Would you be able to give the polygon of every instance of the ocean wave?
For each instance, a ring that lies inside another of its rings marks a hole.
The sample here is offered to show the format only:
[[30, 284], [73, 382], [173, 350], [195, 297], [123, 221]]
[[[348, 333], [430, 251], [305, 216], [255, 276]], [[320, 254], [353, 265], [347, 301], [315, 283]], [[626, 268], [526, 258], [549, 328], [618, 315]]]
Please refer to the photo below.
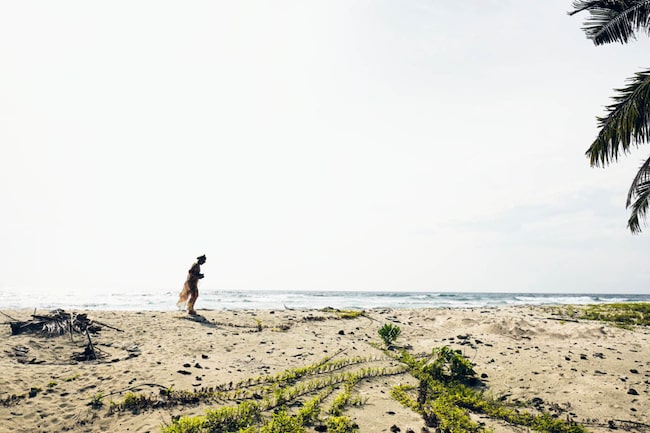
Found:
[[[244, 309], [282, 309], [286, 307], [300, 309], [318, 309], [327, 307], [345, 309], [396, 308], [453, 308], [490, 307], [520, 305], [547, 305], [588, 304], [650, 301], [650, 295], [642, 294], [580, 294], [465, 292], [411, 292], [333, 291], [232, 290], [201, 289], [197, 304], [198, 308], [231, 310]], [[56, 308], [86, 310], [131, 310], [172, 311], [176, 309], [177, 292], [168, 290], [138, 292], [114, 291], [109, 293], [93, 291], [79, 292], [70, 291], [5, 289], [0, 292], [0, 309], [51, 309]]]

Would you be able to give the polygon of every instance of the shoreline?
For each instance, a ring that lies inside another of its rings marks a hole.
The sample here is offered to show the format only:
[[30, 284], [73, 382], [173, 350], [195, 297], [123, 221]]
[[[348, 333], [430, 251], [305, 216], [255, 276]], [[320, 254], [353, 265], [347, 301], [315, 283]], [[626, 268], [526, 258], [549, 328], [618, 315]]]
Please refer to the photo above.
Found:
[[[286, 370], [316, 364], [327, 358], [365, 357], [369, 365], [390, 369], [398, 364], [383, 354], [378, 329], [387, 322], [402, 329], [396, 343], [413, 354], [429, 354], [434, 347], [448, 346], [465, 354], [483, 383], [485, 395], [511, 402], [539, 401], [544, 409], [584, 424], [589, 431], [609, 432], [608, 423], [626, 421], [638, 431], [650, 431], [650, 386], [650, 329], [644, 327], [626, 330], [605, 323], [583, 320], [565, 321], [552, 317], [544, 306], [478, 307], [472, 308], [373, 308], [354, 318], [343, 318], [335, 311], [297, 309], [269, 310], [197, 310], [204, 320], [195, 320], [181, 312], [76, 310], [91, 319], [121, 330], [105, 327], [91, 339], [103, 356], [99, 361], [72, 362], [71, 354], [83, 351], [86, 342], [79, 335], [48, 338], [35, 334], [11, 335], [9, 325], [2, 326], [0, 399], [5, 401], [14, 395], [20, 398], [0, 407], [0, 432], [63, 431], [157, 431], [177, 417], [204, 415], [206, 409], [221, 406], [216, 401], [141, 410], [109, 413], [110, 402], [119, 403], [128, 392], [156, 396], [163, 388], [190, 391], [244, 381], [263, 375], [272, 376]], [[389, 392], [394, 385], [417, 383], [406, 374], [362, 382], [356, 391], [366, 403], [361, 407], [349, 407], [344, 412], [358, 424], [361, 432], [389, 432], [392, 426], [419, 432], [425, 424], [421, 416], [392, 399]], [[496, 432], [519, 431], [503, 423], [480, 418]], [[16, 320], [28, 320], [34, 310], [3, 310]], [[90, 403], [101, 395], [103, 405], [93, 408]]]
[[[374, 291], [348, 291], [264, 290], [218, 290], [200, 287], [199, 308], [225, 311], [256, 309], [264, 310], [292, 308], [299, 309], [316, 309], [329, 307], [343, 309], [393, 308], [408, 309], [433, 308], [477, 308], [498, 306], [559, 305], [579, 305], [630, 302], [650, 302], [650, 294], [564, 293], [457, 292], [402, 291], [398, 292]], [[153, 311], [174, 311], [179, 291], [162, 290], [137, 292], [120, 290], [99, 292], [91, 290], [80, 293], [76, 291], [25, 291], [5, 290], [0, 295], [0, 305], [8, 309], [32, 309], [47, 310], [55, 308], [101, 311], [117, 310], [124, 311]]]

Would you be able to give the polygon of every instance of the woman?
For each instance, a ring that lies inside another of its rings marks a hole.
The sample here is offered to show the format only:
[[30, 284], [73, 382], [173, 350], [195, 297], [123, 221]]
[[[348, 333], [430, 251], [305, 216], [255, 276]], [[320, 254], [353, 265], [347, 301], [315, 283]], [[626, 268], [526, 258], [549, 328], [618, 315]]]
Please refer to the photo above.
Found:
[[190, 315], [195, 315], [197, 314], [194, 308], [195, 303], [198, 297], [198, 280], [204, 278], [204, 275], [201, 273], [200, 266], [206, 262], [206, 255], [197, 257], [197, 261], [193, 264], [188, 272], [188, 275], [182, 291], [181, 291], [177, 305], [180, 308], [184, 308], [184, 304], [187, 303], [187, 310]]

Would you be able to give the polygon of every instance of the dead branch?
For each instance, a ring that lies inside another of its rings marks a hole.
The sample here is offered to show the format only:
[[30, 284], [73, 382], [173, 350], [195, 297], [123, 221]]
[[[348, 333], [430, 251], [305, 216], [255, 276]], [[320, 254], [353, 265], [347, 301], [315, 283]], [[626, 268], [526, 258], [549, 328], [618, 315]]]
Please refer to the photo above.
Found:
[[124, 331], [120, 329], [96, 320], [93, 320], [93, 323], [95, 323], [98, 325], [106, 327], [110, 329], [112, 329], [119, 332], [124, 332]]
[[1, 311], [0, 310], [0, 314], [2, 314], [13, 321], [18, 321], [9, 315]]
[[557, 321], [570, 322], [579, 323], [579, 320], [572, 319], [566, 318], [547, 317], [546, 317], [547, 320], [553, 320]]
[[105, 396], [108, 396], [122, 393], [125, 391], [129, 391], [139, 389], [139, 388], [144, 386], [153, 387], [158, 387], [163, 390], [166, 390], [170, 388], [159, 384], [151, 383], [143, 383], [138, 385], [137, 385], [115, 391], [105, 394]]
[[88, 340], [88, 346], [90, 349], [92, 353], [92, 359], [97, 359], [97, 355], [93, 344], [89, 334], [88, 330], [86, 329], [85, 333]]

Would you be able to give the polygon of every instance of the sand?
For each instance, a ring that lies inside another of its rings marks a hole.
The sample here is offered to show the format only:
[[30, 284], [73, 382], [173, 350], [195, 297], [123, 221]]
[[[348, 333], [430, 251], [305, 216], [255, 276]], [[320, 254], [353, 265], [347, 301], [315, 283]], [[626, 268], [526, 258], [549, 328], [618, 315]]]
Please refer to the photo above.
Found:
[[[609, 423], [636, 431], [650, 431], [650, 329], [627, 330], [592, 321], [559, 321], [541, 307], [506, 307], [473, 309], [368, 310], [363, 317], [344, 319], [332, 312], [287, 310], [265, 311], [198, 311], [204, 320], [195, 320], [180, 312], [133, 312], [85, 311], [91, 319], [119, 328], [122, 332], [105, 327], [91, 338], [102, 355], [100, 361], [72, 362], [73, 353], [83, 351], [87, 342], [80, 335], [49, 338], [33, 334], [12, 335], [8, 323], [0, 327], [0, 401], [0, 432], [156, 432], [179, 415], [201, 415], [216, 403], [110, 413], [110, 401], [121, 402], [128, 391], [155, 396], [166, 386], [176, 390], [191, 390], [221, 385], [263, 375], [273, 375], [290, 368], [314, 364], [326, 358], [368, 357], [368, 365], [391, 367], [399, 364], [382, 353], [378, 330], [385, 322], [401, 327], [402, 333], [396, 342], [414, 354], [431, 352], [432, 348], [445, 345], [461, 350], [474, 364], [488, 395], [510, 401], [538, 401], [545, 409], [580, 422], [593, 432], [609, 431]], [[412, 376], [404, 374], [363, 381], [356, 390], [366, 404], [345, 411], [359, 426], [361, 432], [422, 431], [423, 418], [389, 397], [392, 385], [416, 382]], [[497, 432], [513, 432], [522, 430], [478, 417]], [[30, 320], [32, 311], [3, 311], [16, 320]], [[93, 408], [89, 402], [101, 393], [104, 406]], [[18, 399], [7, 402], [13, 394]]]

